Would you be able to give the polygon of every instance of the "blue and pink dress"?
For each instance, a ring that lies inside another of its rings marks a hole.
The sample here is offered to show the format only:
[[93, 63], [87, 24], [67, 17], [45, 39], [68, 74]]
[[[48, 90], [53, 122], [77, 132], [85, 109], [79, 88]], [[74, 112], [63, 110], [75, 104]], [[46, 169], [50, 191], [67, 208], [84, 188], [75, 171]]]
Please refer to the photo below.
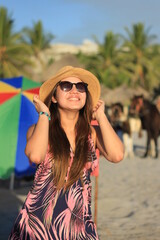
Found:
[[[48, 240], [95, 240], [99, 239], [97, 234], [96, 227], [92, 219], [91, 206], [91, 185], [90, 174], [97, 167], [98, 162], [93, 141], [91, 137], [89, 137], [89, 142], [88, 161], [84, 167], [83, 176], [83, 187], [80, 178], [64, 193], [62, 189], [58, 191], [54, 185], [53, 181], [52, 164], [54, 164], [51, 159], [49, 153], [47, 153], [44, 161], [38, 166], [32, 188], [29, 192], [25, 202], [16, 220], [9, 238], [13, 240], [19, 239], [24, 240], [43, 240], [41, 239]], [[71, 165], [74, 160], [74, 155], [72, 150], [70, 150], [70, 163], [68, 169], [67, 177], [68, 177]]]

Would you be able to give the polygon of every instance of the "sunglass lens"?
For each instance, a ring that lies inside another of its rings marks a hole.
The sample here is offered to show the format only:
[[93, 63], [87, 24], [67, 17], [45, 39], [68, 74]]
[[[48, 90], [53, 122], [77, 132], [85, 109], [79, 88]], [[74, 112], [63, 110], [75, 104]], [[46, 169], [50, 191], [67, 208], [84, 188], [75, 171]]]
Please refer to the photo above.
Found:
[[76, 84], [76, 87], [79, 92], [85, 92], [87, 87], [87, 85], [86, 85], [82, 82], [80, 82]]
[[69, 81], [64, 81], [59, 83], [61, 90], [66, 91], [64, 92], [68, 92], [72, 89], [73, 85], [75, 85], [77, 90], [78, 91], [82, 93], [86, 91], [87, 89], [87, 84], [82, 82], [75, 83], [67, 82]]
[[60, 83], [61, 90], [68, 92], [69, 91], [72, 89], [72, 83], [66, 81], [65, 83], [65, 81]]

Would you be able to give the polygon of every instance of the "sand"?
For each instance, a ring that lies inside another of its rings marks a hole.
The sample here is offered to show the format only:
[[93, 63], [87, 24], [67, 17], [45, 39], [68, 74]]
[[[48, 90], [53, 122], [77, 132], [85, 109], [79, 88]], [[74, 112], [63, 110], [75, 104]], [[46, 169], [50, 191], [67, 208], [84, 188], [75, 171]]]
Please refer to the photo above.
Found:
[[[144, 159], [140, 157], [144, 151], [144, 139], [138, 140], [136, 138], [136, 145], [138, 144], [141, 148], [137, 148], [135, 157], [131, 158], [127, 158], [118, 164], [114, 164], [107, 161], [102, 157], [100, 157], [100, 173], [98, 179], [98, 208], [97, 227], [100, 239], [103, 240], [160, 240], [160, 153], [158, 159], [148, 157]], [[12, 192], [8, 188], [9, 183], [1, 182], [0, 193], [0, 239], [4, 240], [8, 238], [9, 233], [19, 210], [20, 209], [31, 186], [32, 182], [21, 181], [19, 185], [15, 181], [15, 188]], [[92, 177], [92, 182], [93, 186], [92, 193], [92, 206], [93, 218], [94, 216], [94, 209], [95, 177]]]
[[160, 197], [160, 159], [158, 160], [148, 158], [146, 159], [135, 158], [133, 159], [126, 159], [122, 162], [118, 164], [111, 164], [105, 161], [105, 159], [101, 159], [100, 168], [101, 175], [99, 177], [98, 207], [98, 218], [97, 222], [100, 239], [115, 240], [160, 240], [160, 203], [159, 205]]

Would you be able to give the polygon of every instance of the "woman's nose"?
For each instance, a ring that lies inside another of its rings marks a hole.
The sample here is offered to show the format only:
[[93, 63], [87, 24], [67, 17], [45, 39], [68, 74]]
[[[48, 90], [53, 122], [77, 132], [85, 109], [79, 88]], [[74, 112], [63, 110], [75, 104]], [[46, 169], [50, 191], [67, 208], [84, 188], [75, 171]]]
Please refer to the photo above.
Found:
[[72, 92], [78, 92], [75, 84], [73, 84], [71, 91]]

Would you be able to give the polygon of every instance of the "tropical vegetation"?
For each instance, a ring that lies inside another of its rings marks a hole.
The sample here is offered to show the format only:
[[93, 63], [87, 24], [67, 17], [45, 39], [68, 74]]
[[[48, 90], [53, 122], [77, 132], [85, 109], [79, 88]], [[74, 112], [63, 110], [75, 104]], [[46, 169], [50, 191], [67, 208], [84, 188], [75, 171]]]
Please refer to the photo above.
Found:
[[0, 10], [0, 77], [10, 77], [19, 75], [25, 72], [25, 68], [26, 64], [31, 64], [31, 62], [28, 57], [30, 56], [30, 50], [29, 46], [21, 42], [21, 34], [19, 33], [15, 33], [13, 30], [14, 25], [14, 21], [11, 16], [8, 15], [7, 10], [6, 8], [1, 7]]
[[54, 37], [51, 33], [46, 33], [43, 27], [43, 25], [41, 21], [39, 20], [38, 22], [34, 22], [33, 25], [33, 27], [31, 28], [26, 27], [22, 29], [22, 42], [26, 44], [31, 48], [33, 56], [34, 56], [43, 64], [44, 64], [43, 60], [41, 57], [41, 53], [44, 49], [45, 50], [51, 46], [50, 44]]
[[[148, 91], [152, 91], [157, 88], [159, 89], [160, 81], [160, 44], [156, 42], [156, 36], [150, 33], [151, 28], [146, 28], [143, 23], [136, 23], [129, 28], [125, 27], [125, 36], [118, 34], [116, 34], [111, 31], [106, 32], [103, 42], [101, 43], [96, 39], [94, 39], [98, 46], [98, 53], [89, 55], [80, 52], [76, 55], [78, 59], [86, 68], [94, 73], [104, 85], [110, 88], [114, 88], [123, 84], [133, 87], [139, 85]], [[0, 77], [10, 77], [25, 74], [25, 75], [29, 74], [28, 69], [35, 64], [35, 58], [42, 66], [42, 70], [46, 69], [49, 63], [42, 57], [42, 53], [51, 47], [51, 43], [54, 38], [54, 35], [45, 32], [42, 22], [40, 20], [34, 23], [31, 28], [25, 27], [19, 32], [14, 32], [14, 21], [11, 15], [9, 15], [6, 8], [0, 6]]]
[[80, 60], [86, 63], [86, 67], [94, 72], [105, 85], [111, 88], [113, 88], [122, 84], [125, 84], [132, 87], [139, 85], [146, 89], [150, 91], [156, 86], [160, 83], [160, 45], [154, 43], [156, 36], [150, 34], [150, 28], [146, 28], [142, 23], [136, 23], [138, 24], [133, 24], [132, 29], [125, 28], [126, 33], [127, 37], [122, 36], [118, 34], [115, 34], [111, 31], [107, 32], [105, 36], [102, 44], [98, 43], [99, 49], [98, 54], [94, 55], [86, 56], [84, 54], [80, 53], [77, 55]]

